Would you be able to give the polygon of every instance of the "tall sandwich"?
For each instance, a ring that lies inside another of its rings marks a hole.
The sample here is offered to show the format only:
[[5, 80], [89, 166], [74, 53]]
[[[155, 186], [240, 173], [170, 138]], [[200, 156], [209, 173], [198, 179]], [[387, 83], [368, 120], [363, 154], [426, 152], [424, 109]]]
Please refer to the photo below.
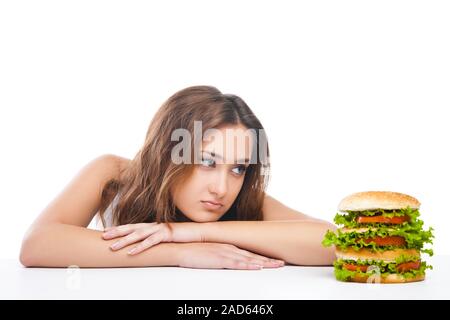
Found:
[[433, 236], [431, 227], [427, 230], [422, 229], [424, 222], [418, 218], [420, 203], [417, 199], [408, 195], [396, 192], [371, 191], [352, 194], [343, 199], [338, 206], [339, 211], [334, 218], [336, 224], [342, 226], [334, 232], [328, 229], [322, 243], [325, 246], [335, 245], [337, 259], [333, 262], [336, 280], [372, 283], [400, 283], [425, 280], [425, 270], [433, 268], [422, 260], [421, 253], [433, 254], [433, 250], [424, 248], [425, 243], [432, 243]]

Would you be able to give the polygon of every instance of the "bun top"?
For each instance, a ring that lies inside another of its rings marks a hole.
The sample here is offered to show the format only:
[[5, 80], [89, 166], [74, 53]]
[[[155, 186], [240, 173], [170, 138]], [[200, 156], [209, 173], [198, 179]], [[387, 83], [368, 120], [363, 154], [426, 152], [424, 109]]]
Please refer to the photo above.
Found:
[[360, 192], [349, 195], [342, 200], [338, 206], [338, 210], [343, 211], [356, 211], [380, 209], [390, 210], [395, 209], [404, 209], [408, 207], [414, 209], [418, 209], [420, 206], [420, 202], [414, 197], [402, 193], [383, 191], [369, 191], [365, 192]]

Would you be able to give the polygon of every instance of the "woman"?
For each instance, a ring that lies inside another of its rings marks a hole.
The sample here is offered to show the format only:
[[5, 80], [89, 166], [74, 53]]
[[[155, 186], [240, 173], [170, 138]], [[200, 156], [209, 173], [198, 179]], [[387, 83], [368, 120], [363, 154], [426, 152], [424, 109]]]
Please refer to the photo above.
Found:
[[[321, 247], [321, 240], [328, 229], [335, 229], [334, 225], [308, 216], [287, 207], [265, 193], [268, 178], [269, 154], [263, 127], [246, 103], [236, 95], [224, 94], [211, 86], [193, 86], [175, 93], [160, 108], [149, 126], [144, 145], [132, 160], [113, 155], [103, 155], [89, 162], [69, 184], [42, 212], [25, 235], [21, 248], [20, 261], [25, 266], [64, 267], [71, 265], [90, 267], [175, 266], [198, 268], [254, 269], [279, 267], [286, 263], [301, 265], [330, 265], [334, 258], [334, 250]], [[86, 228], [96, 215], [107, 228], [103, 232]]]

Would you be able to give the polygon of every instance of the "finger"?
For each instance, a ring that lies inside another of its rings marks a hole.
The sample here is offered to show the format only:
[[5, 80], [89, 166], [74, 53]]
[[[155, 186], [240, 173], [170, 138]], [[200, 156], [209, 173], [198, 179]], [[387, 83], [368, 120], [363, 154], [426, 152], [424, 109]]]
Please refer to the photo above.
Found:
[[112, 250], [118, 250], [131, 244], [135, 243], [144, 239], [150, 236], [154, 232], [154, 228], [150, 228], [146, 230], [139, 230], [132, 233], [124, 237], [118, 241], [112, 244], [111, 247]]
[[236, 248], [235, 251], [236, 252], [240, 254], [251, 258], [258, 259], [265, 261], [268, 261], [273, 260], [265, 256], [260, 255], [249, 251], [238, 248]]
[[249, 263], [248, 262], [237, 259], [227, 259], [227, 262], [225, 266], [226, 269], [248, 270], [259, 270], [263, 268], [263, 266], [262, 265]]
[[245, 256], [235, 252], [234, 252], [230, 254], [224, 254], [225, 259], [229, 260], [228, 261], [227, 263], [233, 263], [238, 261], [241, 262], [239, 265], [232, 265], [232, 268], [247, 269], [255, 269], [262, 268], [271, 268], [278, 267], [278, 265], [270, 263], [271, 262], [264, 261], [260, 259], [256, 259]]
[[279, 268], [284, 266], [285, 264], [282, 260], [281, 262], [279, 261], [271, 261], [267, 262], [263, 262], [264, 269], [265, 268]]
[[137, 226], [130, 224], [128, 225], [123, 225], [115, 227], [110, 228], [109, 230], [104, 232], [102, 235], [104, 239], [111, 239], [125, 236], [136, 230]]
[[266, 259], [256, 258], [245, 256], [241, 256], [244, 261], [251, 264], [256, 264], [261, 265], [265, 268], [276, 268], [280, 267], [284, 265], [284, 262], [271, 259]]
[[272, 259], [265, 256], [257, 254], [247, 250], [242, 249], [238, 247], [231, 245], [230, 247], [229, 245], [229, 250], [234, 253], [237, 253], [241, 255], [247, 256], [253, 258], [258, 258], [262, 260], [266, 260], [268, 261]]
[[235, 252], [251, 259], [250, 261], [255, 261], [262, 262], [267, 267], [277, 267], [285, 265], [283, 260], [269, 258], [249, 251], [238, 248], [236, 248]]
[[125, 236], [135, 231], [147, 226], [149, 227], [155, 224], [153, 223], [140, 223], [136, 224], [132, 224], [122, 225], [119, 226], [106, 228], [104, 233], [102, 235], [104, 239], [111, 239]]
[[149, 237], [148, 237], [143, 241], [129, 251], [128, 252], [129, 255], [134, 255], [138, 254], [147, 249], [163, 241], [162, 237], [163, 238], [161, 235], [157, 234]]

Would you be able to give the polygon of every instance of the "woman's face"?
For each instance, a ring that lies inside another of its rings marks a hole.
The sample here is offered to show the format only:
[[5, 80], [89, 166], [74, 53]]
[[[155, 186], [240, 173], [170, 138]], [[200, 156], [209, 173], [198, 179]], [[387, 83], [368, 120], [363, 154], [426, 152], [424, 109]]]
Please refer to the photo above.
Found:
[[[252, 136], [245, 132], [248, 129], [240, 125], [234, 126], [226, 126], [216, 130], [214, 134], [210, 135], [204, 136], [200, 156], [201, 164], [194, 164], [194, 170], [190, 177], [182, 183], [174, 187], [172, 194], [173, 200], [175, 205], [186, 217], [195, 222], [206, 222], [219, 220], [228, 210], [234, 202], [241, 189], [252, 150]], [[246, 163], [242, 160], [247, 159]], [[217, 203], [217, 206], [211, 203]]]

